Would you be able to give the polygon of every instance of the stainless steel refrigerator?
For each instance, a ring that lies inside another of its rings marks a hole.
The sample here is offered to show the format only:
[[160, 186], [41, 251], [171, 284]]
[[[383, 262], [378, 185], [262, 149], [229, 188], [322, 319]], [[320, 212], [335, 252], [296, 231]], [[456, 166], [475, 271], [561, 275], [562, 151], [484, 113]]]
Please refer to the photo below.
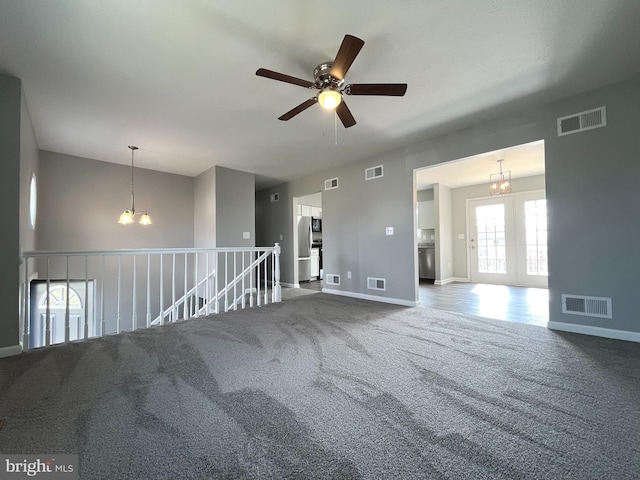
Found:
[[306, 281], [310, 281], [311, 265], [311, 246], [312, 242], [311, 223], [311, 217], [305, 216], [298, 216], [298, 264], [299, 282]]

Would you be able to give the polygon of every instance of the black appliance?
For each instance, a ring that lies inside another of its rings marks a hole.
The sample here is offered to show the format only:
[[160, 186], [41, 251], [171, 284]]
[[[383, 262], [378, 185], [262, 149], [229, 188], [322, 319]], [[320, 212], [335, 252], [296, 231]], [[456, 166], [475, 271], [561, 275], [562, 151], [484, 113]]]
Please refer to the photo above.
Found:
[[319, 218], [312, 217], [311, 222], [311, 228], [312, 232], [322, 232], [322, 220], [323, 219]]

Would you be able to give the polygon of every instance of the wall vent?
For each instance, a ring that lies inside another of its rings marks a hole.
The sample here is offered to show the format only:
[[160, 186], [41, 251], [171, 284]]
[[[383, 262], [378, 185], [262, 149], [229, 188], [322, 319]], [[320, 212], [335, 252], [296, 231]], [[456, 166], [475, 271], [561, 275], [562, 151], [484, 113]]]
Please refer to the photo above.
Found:
[[373, 290], [379, 290], [383, 291], [386, 290], [386, 280], [383, 278], [378, 278], [368, 277], [367, 280], [367, 288]]
[[274, 193], [270, 195], [270, 201], [271, 203], [278, 202], [279, 200], [279, 193]]
[[384, 166], [380, 165], [378, 166], [365, 169], [365, 180], [369, 180], [378, 178], [383, 177], [383, 167]]
[[562, 294], [562, 313], [596, 317], [603, 318], [612, 318], [612, 302], [611, 298], [572, 295]]
[[325, 275], [325, 280], [326, 284], [331, 285], [340, 285], [340, 276], [335, 274], [329, 274]]
[[606, 107], [602, 106], [591, 110], [578, 113], [563, 117], [557, 118], [557, 124], [558, 136], [562, 136], [602, 127], [606, 126]]
[[338, 188], [338, 178], [335, 178], [331, 179], [325, 180], [325, 190], [329, 190]]

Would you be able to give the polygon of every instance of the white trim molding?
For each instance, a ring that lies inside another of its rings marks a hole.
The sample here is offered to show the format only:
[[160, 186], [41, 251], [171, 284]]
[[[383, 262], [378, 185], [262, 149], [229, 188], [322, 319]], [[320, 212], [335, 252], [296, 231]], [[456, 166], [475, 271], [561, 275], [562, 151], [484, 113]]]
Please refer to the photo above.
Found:
[[640, 343], [640, 332], [636, 332], [612, 329], [592, 326], [561, 322], [549, 321], [546, 326], [552, 330], [562, 331], [601, 337], [606, 338], [635, 342]]
[[323, 287], [322, 292], [323, 293], [331, 294], [372, 301], [404, 306], [409, 307], [416, 307], [420, 304], [418, 302], [414, 301], [371, 295], [345, 291], [333, 289], [328, 289]]
[[19, 345], [14, 345], [12, 346], [4, 347], [0, 348], [0, 358], [8, 357], [18, 355], [22, 353], [22, 347]]
[[442, 280], [436, 280], [434, 281], [434, 285], [445, 285], [451, 283], [458, 282], [462, 282], [467, 283], [470, 281], [466, 278], [458, 277], [452, 277]]

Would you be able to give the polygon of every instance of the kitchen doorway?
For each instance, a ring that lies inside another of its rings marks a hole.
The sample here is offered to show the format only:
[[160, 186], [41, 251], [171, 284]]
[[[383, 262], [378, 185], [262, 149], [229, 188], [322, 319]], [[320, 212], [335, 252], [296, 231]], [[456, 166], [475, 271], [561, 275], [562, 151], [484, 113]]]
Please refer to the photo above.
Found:
[[293, 198], [294, 224], [294, 246], [293, 250], [294, 274], [294, 288], [306, 288], [321, 291], [324, 274], [323, 261], [322, 225], [322, 193], [318, 192], [310, 195]]

